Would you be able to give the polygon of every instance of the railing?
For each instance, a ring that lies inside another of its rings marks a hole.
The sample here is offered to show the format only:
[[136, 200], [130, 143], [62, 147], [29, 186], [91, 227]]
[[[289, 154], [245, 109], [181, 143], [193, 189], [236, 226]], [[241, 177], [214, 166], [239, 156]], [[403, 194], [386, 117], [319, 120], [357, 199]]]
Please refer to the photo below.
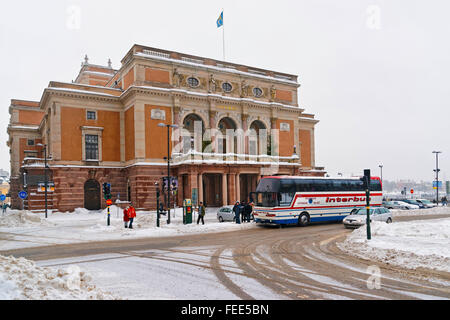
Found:
[[249, 164], [299, 164], [300, 157], [295, 154], [291, 156], [275, 156], [262, 154], [260, 155], [240, 154], [232, 153], [211, 153], [199, 152], [194, 150], [190, 150], [185, 153], [173, 153], [173, 163], [178, 164], [195, 162], [198, 163], [221, 163], [232, 164], [232, 163]]
[[170, 58], [170, 54], [156, 51], [151, 50], [147, 50], [145, 49], [141, 52], [147, 55], [151, 55], [160, 57], [165, 58]]

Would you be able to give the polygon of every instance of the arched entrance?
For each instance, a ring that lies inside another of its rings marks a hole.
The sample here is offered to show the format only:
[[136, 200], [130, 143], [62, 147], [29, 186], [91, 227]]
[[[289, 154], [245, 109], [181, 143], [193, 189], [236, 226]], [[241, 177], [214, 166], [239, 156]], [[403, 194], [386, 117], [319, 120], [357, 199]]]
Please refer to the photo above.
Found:
[[85, 181], [84, 190], [84, 208], [88, 209], [89, 210], [97, 210], [101, 209], [100, 188], [100, 186], [99, 182], [93, 179], [92, 179]]

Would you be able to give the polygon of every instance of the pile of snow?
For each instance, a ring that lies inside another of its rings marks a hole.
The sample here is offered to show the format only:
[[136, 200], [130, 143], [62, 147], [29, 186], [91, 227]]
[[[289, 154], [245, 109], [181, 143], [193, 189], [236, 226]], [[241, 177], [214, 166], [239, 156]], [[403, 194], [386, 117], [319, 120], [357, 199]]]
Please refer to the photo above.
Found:
[[39, 267], [32, 261], [23, 258], [19, 258], [0, 256], [0, 300], [93, 300], [116, 299], [115, 297], [98, 289], [90, 283], [92, 280], [90, 276], [81, 271], [79, 267], [73, 265], [69, 266], [64, 269], [56, 269]]
[[450, 207], [448, 206], [439, 206], [441, 207], [437, 207], [425, 209], [416, 209], [408, 210], [392, 209], [390, 210], [393, 216], [393, 217], [400, 216], [407, 216], [428, 215], [441, 215], [450, 214]]
[[444, 219], [436, 219], [402, 222], [396, 222], [389, 224], [382, 222], [371, 222], [371, 240], [367, 240], [366, 228], [364, 227], [357, 229], [350, 234], [344, 242], [338, 243], [338, 247], [342, 250], [350, 254], [364, 259], [377, 260], [385, 263], [403, 267], [410, 269], [415, 269], [420, 267], [440, 271], [450, 272], [450, 218]]
[[0, 226], [11, 227], [15, 227], [41, 224], [41, 219], [38, 214], [33, 213], [29, 211], [15, 210], [6, 210], [8, 211], [0, 216]]

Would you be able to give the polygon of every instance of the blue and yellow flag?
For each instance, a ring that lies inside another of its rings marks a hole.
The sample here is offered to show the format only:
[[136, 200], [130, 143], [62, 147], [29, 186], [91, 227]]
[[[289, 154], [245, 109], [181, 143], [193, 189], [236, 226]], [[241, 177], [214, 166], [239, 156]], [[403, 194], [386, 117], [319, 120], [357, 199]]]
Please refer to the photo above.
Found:
[[216, 22], [218, 28], [222, 26], [223, 26], [223, 11], [222, 11], [219, 17]]

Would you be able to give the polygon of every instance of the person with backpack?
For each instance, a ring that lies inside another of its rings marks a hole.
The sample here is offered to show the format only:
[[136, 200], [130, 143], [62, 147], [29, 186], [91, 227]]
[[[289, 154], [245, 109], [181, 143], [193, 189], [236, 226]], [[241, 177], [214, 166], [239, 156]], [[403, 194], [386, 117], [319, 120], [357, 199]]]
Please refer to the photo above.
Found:
[[201, 220], [203, 225], [205, 224], [204, 221], [205, 211], [206, 213], [205, 206], [204, 207], [203, 202], [200, 202], [198, 209], [198, 215], [197, 224], [199, 224], [201, 218]]

